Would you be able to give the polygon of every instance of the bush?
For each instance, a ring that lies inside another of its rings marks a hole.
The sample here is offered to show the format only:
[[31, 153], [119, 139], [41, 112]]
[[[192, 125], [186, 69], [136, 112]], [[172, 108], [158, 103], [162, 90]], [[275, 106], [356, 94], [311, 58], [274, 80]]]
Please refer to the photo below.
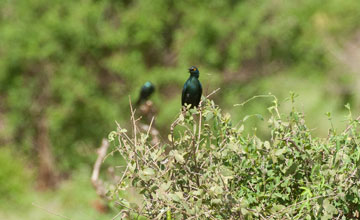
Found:
[[[257, 137], [243, 134], [244, 125], [232, 126], [230, 114], [223, 114], [220, 108], [210, 100], [203, 100], [203, 107], [182, 112], [172, 125], [168, 143], [151, 145], [149, 132], [140, 132], [136, 129], [133, 137], [129, 137], [126, 130], [119, 126], [117, 132], [111, 133], [110, 138], [118, 137], [119, 144], [116, 149], [126, 159], [127, 165], [120, 183], [113, 192], [118, 204], [151, 219], [162, 219], [166, 217], [176, 219], [313, 219], [331, 219], [335, 217], [345, 219], [358, 218], [360, 209], [359, 170], [360, 153], [358, 146], [360, 135], [356, 131], [359, 125], [359, 121], [349, 119], [349, 126], [346, 131], [338, 133], [332, 127], [327, 138], [314, 138], [304, 121], [304, 114], [293, 109], [288, 116], [279, 113], [277, 100], [274, 96], [274, 105], [269, 108], [271, 115], [269, 122], [271, 136], [270, 140], [261, 140]], [[117, 196], [121, 190], [129, 190], [130, 186], [137, 188], [143, 199], [143, 205], [139, 206]], [[179, 137], [174, 137], [173, 133], [179, 131]]]

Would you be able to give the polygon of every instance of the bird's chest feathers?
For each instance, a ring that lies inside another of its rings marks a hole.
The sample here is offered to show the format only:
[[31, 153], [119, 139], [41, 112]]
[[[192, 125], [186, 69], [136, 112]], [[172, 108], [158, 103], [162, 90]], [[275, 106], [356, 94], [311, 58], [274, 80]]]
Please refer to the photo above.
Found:
[[194, 76], [190, 76], [190, 77], [186, 82], [183, 89], [182, 100], [182, 105], [186, 104], [190, 104], [193, 106], [198, 106], [201, 98], [202, 91], [202, 87], [199, 80], [195, 77]]
[[194, 77], [192, 77], [188, 80], [187, 87], [187, 93], [195, 93], [199, 91], [200, 87], [200, 83], [198, 79]]

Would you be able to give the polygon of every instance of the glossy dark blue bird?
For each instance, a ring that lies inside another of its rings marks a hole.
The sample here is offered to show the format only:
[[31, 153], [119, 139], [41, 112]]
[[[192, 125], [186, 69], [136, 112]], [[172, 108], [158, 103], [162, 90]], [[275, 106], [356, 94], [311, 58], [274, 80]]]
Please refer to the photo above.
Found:
[[155, 87], [152, 83], [148, 81], [148, 82], [145, 83], [141, 88], [139, 97], [137, 102], [136, 103], [137, 106], [141, 104], [143, 102], [149, 99], [149, 98], [153, 93], [155, 91]]
[[183, 86], [182, 97], [182, 106], [185, 106], [185, 104], [191, 105], [191, 108], [196, 107], [199, 105], [201, 99], [202, 93], [202, 86], [199, 80], [199, 70], [197, 67], [193, 66], [189, 68], [190, 76]]

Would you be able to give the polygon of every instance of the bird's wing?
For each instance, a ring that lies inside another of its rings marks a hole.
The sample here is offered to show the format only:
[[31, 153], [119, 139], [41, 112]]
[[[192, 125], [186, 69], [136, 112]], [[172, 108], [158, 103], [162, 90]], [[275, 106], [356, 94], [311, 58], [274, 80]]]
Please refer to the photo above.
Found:
[[200, 103], [202, 94], [202, 86], [200, 82], [199, 80], [199, 83], [200, 91], [198, 99], [198, 103]]
[[200, 90], [200, 100], [202, 95], [202, 91], [203, 89], [202, 88], [202, 84], [200, 82], [199, 80]]
[[182, 94], [182, 105], [184, 105], [185, 101], [185, 96], [187, 88], [187, 81], [186, 81], [183, 87]]

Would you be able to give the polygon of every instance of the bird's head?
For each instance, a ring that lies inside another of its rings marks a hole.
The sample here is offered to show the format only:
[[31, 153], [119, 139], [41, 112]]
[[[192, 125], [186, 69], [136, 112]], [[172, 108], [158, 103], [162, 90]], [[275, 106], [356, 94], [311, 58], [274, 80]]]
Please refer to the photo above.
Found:
[[199, 75], [199, 69], [197, 67], [193, 66], [188, 69], [191, 75], [197, 77], [198, 79]]
[[141, 89], [141, 93], [143, 93], [143, 96], [149, 96], [155, 91], [155, 87], [154, 86], [151, 82], [147, 81], [142, 87]]
[[154, 87], [154, 86], [151, 82], [147, 81], [143, 86], [145, 88], [149, 88], [150, 90], [150, 87], [153, 91]]

